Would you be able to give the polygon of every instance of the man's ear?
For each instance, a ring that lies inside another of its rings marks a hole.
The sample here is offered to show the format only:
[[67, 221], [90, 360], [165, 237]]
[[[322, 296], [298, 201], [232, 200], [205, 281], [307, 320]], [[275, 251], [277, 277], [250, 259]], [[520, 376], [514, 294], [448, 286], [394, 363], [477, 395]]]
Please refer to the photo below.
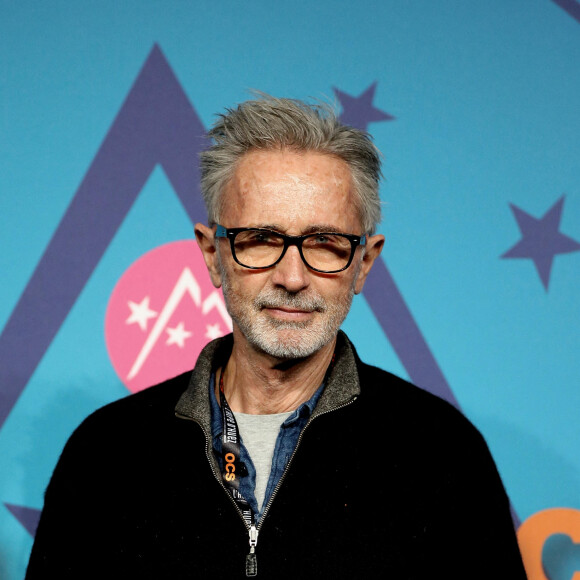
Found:
[[195, 223], [195, 234], [197, 242], [200, 248], [210, 276], [213, 285], [217, 288], [221, 287], [222, 283], [220, 271], [218, 266], [217, 245], [217, 240], [213, 229], [201, 223]]
[[375, 261], [381, 252], [386, 238], [382, 235], [375, 235], [373, 236], [369, 236], [366, 241], [365, 250], [359, 272], [355, 284], [355, 294], [358, 294], [362, 292], [366, 279]]

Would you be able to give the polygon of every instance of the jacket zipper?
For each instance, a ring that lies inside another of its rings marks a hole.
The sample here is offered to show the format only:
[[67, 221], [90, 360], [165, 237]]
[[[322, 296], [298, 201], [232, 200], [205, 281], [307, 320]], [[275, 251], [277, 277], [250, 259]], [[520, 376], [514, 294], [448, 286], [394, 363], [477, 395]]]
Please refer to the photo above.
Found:
[[204, 434], [206, 441], [205, 453], [211, 470], [215, 478], [223, 489], [230, 502], [234, 507], [236, 511], [239, 515], [249, 535], [249, 540], [250, 550], [246, 558], [246, 576], [257, 576], [257, 566], [255, 550], [257, 544], [258, 530], [255, 525], [248, 525], [241, 511], [233, 498], [223, 483], [221, 476], [216, 473], [210, 458], [209, 443], [210, 439], [204, 427], [196, 420], [186, 415], [176, 412], [177, 417], [194, 422], [198, 425]]
[[248, 525], [241, 512], [231, 495], [216, 472], [211, 461], [209, 454], [209, 443], [210, 439], [205, 429], [199, 422], [192, 418], [176, 412], [177, 417], [191, 421], [197, 424], [201, 429], [206, 439], [206, 446], [205, 453], [212, 472], [214, 476], [224, 490], [230, 501], [236, 510], [248, 532], [250, 549], [246, 557], [246, 576], [249, 577], [257, 576], [257, 567], [256, 550], [258, 535], [267, 514], [279, 490], [292, 463], [294, 457], [299, 447], [304, 433], [311, 423], [319, 417], [347, 406], [353, 403], [357, 398], [356, 394], [349, 401], [325, 411], [314, 417], [311, 417], [300, 433], [294, 450], [278, 482], [275, 487], [257, 526], [253, 525]]

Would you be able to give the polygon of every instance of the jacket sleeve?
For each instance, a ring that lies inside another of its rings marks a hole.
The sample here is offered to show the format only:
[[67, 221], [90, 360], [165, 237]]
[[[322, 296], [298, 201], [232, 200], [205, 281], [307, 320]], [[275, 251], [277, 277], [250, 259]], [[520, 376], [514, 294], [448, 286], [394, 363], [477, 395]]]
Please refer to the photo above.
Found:
[[90, 577], [91, 571], [103, 565], [97, 559], [107, 553], [105, 547], [107, 540], [107, 522], [113, 522], [108, 516], [110, 512], [110, 484], [113, 474], [103, 470], [103, 448], [98, 444], [91, 428], [92, 419], [90, 417], [76, 430], [67, 443], [54, 471], [45, 494], [45, 500], [25, 578], [29, 580], [52, 578], [64, 579]]
[[504, 578], [512, 580], [525, 580], [526, 576], [518, 546], [508, 498], [492, 457], [483, 438], [471, 424], [457, 441], [449, 442], [449, 452], [436, 486], [434, 506], [430, 528], [425, 532], [432, 538], [429, 560], [448, 578], [488, 579], [493, 578]]

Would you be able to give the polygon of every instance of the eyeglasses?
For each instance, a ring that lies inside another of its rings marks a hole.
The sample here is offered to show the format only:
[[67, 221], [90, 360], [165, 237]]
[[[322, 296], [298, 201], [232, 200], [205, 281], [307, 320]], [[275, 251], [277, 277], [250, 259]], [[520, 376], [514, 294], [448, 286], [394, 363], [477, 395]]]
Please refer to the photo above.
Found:
[[366, 235], [359, 236], [350, 234], [320, 232], [299, 236], [293, 236], [287, 235], [267, 229], [257, 228], [226, 228], [218, 224], [215, 236], [219, 238], [228, 238], [234, 260], [241, 266], [252, 269], [266, 269], [274, 266], [282, 260], [289, 246], [295, 245], [298, 249], [301, 257], [306, 266], [317, 272], [326, 273], [336, 273], [347, 269], [352, 262], [357, 246], [366, 244]]

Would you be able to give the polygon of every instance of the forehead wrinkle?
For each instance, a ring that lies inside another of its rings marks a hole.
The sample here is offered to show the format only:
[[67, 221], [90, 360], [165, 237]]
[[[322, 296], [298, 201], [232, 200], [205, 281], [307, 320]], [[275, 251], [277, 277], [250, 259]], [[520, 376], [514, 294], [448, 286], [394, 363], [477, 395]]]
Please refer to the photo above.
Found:
[[[350, 169], [345, 161], [332, 155], [321, 153], [314, 153], [314, 157], [310, 160], [303, 172], [295, 173], [293, 169], [284, 169], [284, 159], [279, 166], [281, 171], [272, 181], [264, 178], [262, 167], [268, 164], [269, 152], [251, 152], [245, 154], [239, 163], [235, 173], [239, 193], [244, 196], [254, 188], [266, 201], [270, 190], [288, 197], [295, 198], [297, 188], [309, 193], [315, 192], [320, 194], [331, 193], [327, 187], [322, 188], [313, 178], [319, 170], [319, 166], [316, 162], [316, 158], [331, 159], [339, 163], [325, 169], [324, 173], [329, 177], [330, 185], [333, 190], [350, 192], [353, 186], [352, 175]], [[247, 173], [242, 179], [239, 171], [241, 167]], [[281, 188], [284, 184], [288, 184], [290, 192]], [[291, 152], [289, 157], [295, 157], [295, 153]], [[304, 154], [298, 156], [305, 158]], [[343, 188], [345, 182], [347, 187]]]
[[[352, 174], [345, 162], [327, 155], [309, 153], [305, 155], [283, 154], [271, 152], [250, 152], [241, 159], [227, 188], [227, 197], [224, 209], [228, 216], [227, 227], [258, 227], [295, 235], [319, 232], [360, 233], [359, 216], [354, 206]], [[302, 164], [295, 164], [296, 158], [305, 160]], [[329, 157], [334, 163], [328, 164]]]

